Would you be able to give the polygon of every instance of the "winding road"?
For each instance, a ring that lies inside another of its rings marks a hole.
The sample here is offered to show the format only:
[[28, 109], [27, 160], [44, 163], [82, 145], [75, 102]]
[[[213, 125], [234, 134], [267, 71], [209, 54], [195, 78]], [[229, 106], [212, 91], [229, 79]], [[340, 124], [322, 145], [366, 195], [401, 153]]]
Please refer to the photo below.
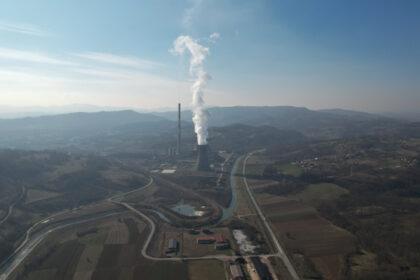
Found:
[[[265, 258], [270, 257], [280, 257], [292, 278], [296, 280], [300, 279], [296, 271], [285, 252], [272, 229], [264, 214], [260, 208], [248, 184], [246, 176], [246, 166], [248, 159], [260, 150], [249, 153], [246, 157], [243, 162], [242, 175], [243, 173], [243, 181], [247, 192], [256, 210], [258, 215], [266, 228], [275, 246], [277, 253], [273, 254], [255, 255], [249, 255], [246, 257], [261, 257]], [[233, 260], [237, 259], [237, 256], [218, 255], [211, 255], [200, 257], [168, 257], [164, 258], [151, 256], [146, 252], [151, 242], [156, 230], [156, 226], [153, 220], [137, 209], [127, 203], [110, 200], [124, 207], [138, 215], [149, 223], [150, 227], [150, 232], [141, 250], [142, 256], [147, 259], [155, 261], [178, 261], [208, 259], [229, 260]]]
[[[114, 215], [121, 213], [114, 213], [98, 216], [91, 218], [87, 218], [62, 224], [41, 233], [31, 234], [37, 226], [43, 223], [48, 223], [56, 216], [64, 212], [60, 212], [34, 224], [26, 233], [24, 240], [11, 256], [2, 264], [3, 267], [1, 271], [0, 280], [6, 280], [10, 275], [23, 261], [33, 250], [40, 243], [51, 233], [60, 229]], [[239, 256], [217, 255], [209, 255], [201, 257], [154, 257], [146, 253], [156, 231], [156, 226], [153, 220], [139, 210], [127, 203], [122, 201], [125, 196], [138, 191], [143, 191], [153, 185], [154, 180], [151, 176], [147, 185], [125, 193], [115, 195], [107, 199], [108, 201], [124, 207], [137, 215], [147, 222], [150, 226], [150, 231], [141, 249], [141, 253], [144, 258], [155, 261], [177, 261], [194, 260], [215, 259], [225, 261], [235, 260]], [[293, 266], [277, 238], [263, 213], [257, 203], [246, 179], [246, 164], [248, 159], [254, 154], [260, 151], [255, 151], [248, 154], [244, 160], [242, 169], [244, 185], [249, 196], [256, 210], [258, 215], [264, 224], [278, 252], [274, 254], [248, 255], [246, 257], [280, 257], [284, 263], [292, 278], [296, 280], [299, 278]]]
[[[61, 215], [72, 211], [74, 210], [66, 210], [54, 214], [38, 222], [33, 225], [26, 231], [24, 240], [20, 244], [9, 257], [0, 264], [0, 280], [6, 280], [10, 275], [36, 247], [39, 244], [51, 233], [60, 229], [67, 227], [73, 226], [79, 224], [96, 220], [115, 215], [121, 213], [100, 214], [92, 218], [86, 218], [66, 223], [65, 222], [52, 228], [36, 234], [32, 234], [38, 226], [42, 224], [46, 224], [54, 220], [55, 216]], [[107, 199], [109, 201], [114, 203], [118, 203], [117, 200], [119, 198], [140, 190], [150, 187], [153, 183], [153, 178], [151, 176], [150, 180], [147, 185], [141, 187], [131, 191], [124, 193], [115, 195]], [[7, 217], [2, 220], [6, 221]], [[12, 205], [10, 209], [13, 209]], [[98, 203], [96, 202], [91, 204]]]
[[25, 187], [22, 187], [22, 192], [18, 199], [13, 203], [9, 206], [8, 211], [8, 212], [5, 217], [1, 220], [0, 221], [0, 227], [6, 220], [7, 222], [7, 220], [13, 211], [14, 206], [20, 201], [22, 200], [25, 194]]
[[[0, 280], [6, 280], [13, 272], [33, 250], [51, 233], [64, 228], [93, 221], [100, 219], [106, 218], [111, 216], [120, 214], [122, 213], [112, 213], [99, 215], [91, 218], [87, 218], [67, 223], [64, 223], [53, 228], [49, 229], [44, 232], [36, 234], [32, 237], [30, 232], [26, 234], [25, 240], [21, 244], [7, 260], [2, 264], [5, 266], [2, 270], [0, 276]], [[39, 223], [38, 223], [29, 229], [32, 231]]]

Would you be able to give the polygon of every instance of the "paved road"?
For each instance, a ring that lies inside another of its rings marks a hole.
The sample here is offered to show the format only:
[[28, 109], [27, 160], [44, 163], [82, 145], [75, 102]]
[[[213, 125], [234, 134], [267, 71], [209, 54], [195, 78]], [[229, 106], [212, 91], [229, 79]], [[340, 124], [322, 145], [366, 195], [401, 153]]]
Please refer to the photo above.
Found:
[[[154, 257], [148, 254], [147, 250], [154, 235], [156, 230], [156, 226], [154, 222], [146, 215], [137, 209], [127, 203], [121, 202], [114, 202], [127, 208], [129, 210], [140, 216], [140, 217], [148, 222], [150, 226], [150, 231], [148, 236], [142, 248], [141, 252], [144, 258], [155, 261], [174, 261], [197, 260], [210, 259], [227, 260], [234, 260], [238, 258], [238, 256], [218, 255], [209, 255], [201, 257]], [[269, 257], [278, 256], [275, 254], [267, 254], [263, 255], [255, 255], [249, 256]]]
[[[215, 259], [225, 261], [235, 260], [239, 256], [217, 255], [209, 255], [201, 257], [154, 257], [148, 254], [147, 251], [150, 244], [156, 231], [156, 226], [153, 220], [151, 219], [144, 213], [125, 202], [121, 202], [121, 198], [126, 195], [136, 191], [142, 191], [150, 187], [153, 183], [153, 179], [151, 176], [151, 180], [148, 185], [140, 189], [136, 190], [109, 198], [109, 201], [124, 207], [131, 211], [142, 218], [142, 219], [147, 221], [150, 226], [150, 231], [148, 236], [142, 247], [141, 253], [144, 258], [155, 261], [175, 261], [196, 260]], [[278, 255], [276, 254], [266, 254], [262, 255], [250, 255], [247, 257], [273, 257]]]
[[276, 256], [280, 257], [282, 260], [293, 279], [300, 279], [296, 271], [285, 252], [277, 238], [265, 216], [259, 206], [248, 184], [246, 176], [246, 165], [249, 158], [254, 154], [261, 151], [255, 151], [248, 154], [245, 159], [243, 165], [243, 180], [248, 194], [260, 218], [263, 222], [276, 248], [277, 252]]
[[[84, 223], [89, 222], [108, 217], [115, 215], [122, 214], [120, 213], [110, 213], [96, 216], [91, 218], [87, 218], [76, 221], [61, 224], [44, 232], [36, 234], [29, 239], [29, 234], [27, 233], [25, 240], [6, 261], [7, 265], [3, 270], [0, 276], [0, 280], [6, 280], [13, 272], [34, 249], [38, 245], [51, 233], [64, 228]], [[32, 230], [35, 227], [31, 227]]]
[[7, 220], [13, 211], [14, 206], [20, 201], [23, 199], [25, 192], [25, 187], [22, 187], [22, 192], [19, 198], [13, 203], [9, 206], [7, 215], [0, 221], [0, 226]]
[[153, 176], [152, 178], [151, 176], [147, 185], [146, 183], [146, 185], [131, 191], [115, 195], [109, 198], [108, 197], [108, 201], [113, 202], [119, 202], [123, 197], [138, 191], [144, 191], [144, 190], [149, 188], [154, 182]]
[[[161, 258], [148, 255], [147, 250], [152, 240], [156, 230], [156, 225], [148, 216], [127, 203], [121, 201], [123, 197], [129, 194], [146, 189], [152, 185], [154, 181], [153, 177], [151, 177], [149, 182], [147, 185], [135, 190], [108, 198], [109, 201], [124, 207], [136, 214], [149, 223], [150, 227], [150, 231], [141, 251], [142, 255], [147, 259], [155, 261], [179, 261], [192, 260], [215, 259], [225, 261], [235, 260], [239, 256], [215, 255], [211, 255], [200, 257], [185, 257]], [[4, 271], [0, 276], [0, 280], [6, 280], [7, 278], [29, 254], [34, 248], [52, 232], [63, 228], [90, 221], [96, 220], [103, 217], [97, 217], [83, 220], [75, 221], [55, 227], [38, 236], [32, 237], [31, 233], [39, 224], [48, 222], [55, 216], [63, 213], [58, 213], [33, 225], [27, 232], [24, 240], [12, 256], [13, 258], [18, 251], [20, 254]], [[245, 177], [246, 171], [246, 163], [248, 159], [254, 153], [249, 153], [244, 161], [243, 166], [244, 184], [258, 214], [265, 225], [278, 251], [276, 254], [252, 255], [246, 257], [275, 257], [277, 256], [281, 258], [294, 279], [299, 279], [295, 270], [281, 246], [256, 201], [249, 187]], [[109, 214], [110, 215], [114, 215], [117, 213]]]
[[[33, 233], [36, 228], [41, 224], [45, 224], [53, 220], [56, 216], [70, 212], [74, 210], [66, 210], [54, 214], [36, 223], [32, 226], [26, 231], [24, 240], [21, 243], [7, 259], [1, 263], [0, 280], [5, 280], [22, 262], [37, 245], [47, 237], [50, 233], [62, 228], [71, 226], [90, 221], [96, 220], [105, 217], [117, 214], [108, 214], [105, 216], [100, 215], [94, 218], [84, 219], [67, 223], [62, 224], [55, 227], [47, 231], [34, 236]], [[132, 193], [142, 189], [150, 187], [153, 183], [153, 178], [151, 177], [147, 185], [131, 191], [122, 194], [118, 194], [112, 197], [108, 198], [109, 201], [114, 202], [118, 199], [124, 196]], [[2, 220], [2, 222], [7, 219], [7, 217]], [[98, 202], [92, 203], [94, 204]]]
[[156, 226], [153, 220], [151, 219], [145, 214], [140, 211], [129, 204], [124, 202], [120, 202], [115, 200], [110, 200], [113, 202], [124, 207], [133, 212], [149, 223], [150, 227], [150, 231], [148, 236], [146, 240], [143, 245], [141, 252], [144, 258], [155, 261], [181, 261], [186, 260], [209, 259], [220, 259], [227, 260], [236, 259], [237, 257], [228, 256], [222, 255], [212, 255], [201, 257], [162, 257], [164, 258], [158, 257], [154, 257], [148, 254], [147, 251], [150, 244], [156, 231]]

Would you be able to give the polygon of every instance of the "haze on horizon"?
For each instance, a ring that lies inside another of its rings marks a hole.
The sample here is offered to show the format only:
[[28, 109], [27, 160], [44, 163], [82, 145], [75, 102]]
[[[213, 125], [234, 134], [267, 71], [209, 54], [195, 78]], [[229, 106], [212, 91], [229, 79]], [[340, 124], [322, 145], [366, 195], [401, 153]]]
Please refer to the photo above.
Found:
[[250, 105], [284, 105], [303, 106], [315, 109], [328, 108], [343, 108], [367, 111], [417, 111], [420, 106], [420, 82], [418, 78], [420, 71], [420, 3], [416, 1], [368, 1], [364, 0], [346, 1], [244, 1], [201, 0], [183, 1], [120, 1], [111, 3], [102, 1], [39, 1], [5, 0], [0, 11], [0, 104], [17, 107], [40, 106], [59, 106], [71, 104], [89, 104], [99, 106], [153, 108], [172, 107], [179, 101], [185, 104], [191, 104], [190, 80], [185, 59], [173, 56], [169, 51], [174, 40], [181, 34], [191, 36], [210, 48], [210, 54], [206, 62], [206, 68], [213, 77], [206, 90], [206, 103], [215, 106]]

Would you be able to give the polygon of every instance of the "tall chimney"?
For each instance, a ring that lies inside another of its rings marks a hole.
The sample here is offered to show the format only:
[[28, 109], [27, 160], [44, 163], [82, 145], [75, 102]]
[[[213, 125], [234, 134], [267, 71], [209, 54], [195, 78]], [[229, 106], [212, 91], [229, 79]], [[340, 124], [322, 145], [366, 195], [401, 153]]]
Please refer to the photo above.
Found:
[[209, 159], [208, 156], [209, 150], [209, 146], [207, 145], [197, 145], [197, 164], [196, 169], [199, 171], [210, 171]]
[[181, 151], [181, 103], [178, 103], [178, 128], [177, 145], [177, 155], [180, 155]]

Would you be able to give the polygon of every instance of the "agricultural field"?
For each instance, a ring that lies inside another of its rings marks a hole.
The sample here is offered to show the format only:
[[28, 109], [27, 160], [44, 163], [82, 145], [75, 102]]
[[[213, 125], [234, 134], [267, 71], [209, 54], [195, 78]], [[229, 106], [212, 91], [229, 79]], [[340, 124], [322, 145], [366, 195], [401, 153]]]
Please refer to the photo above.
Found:
[[188, 262], [188, 279], [193, 280], [208, 280], [225, 279], [225, 270], [223, 262], [215, 260], [199, 260], [193, 261]]
[[[346, 231], [335, 226], [318, 215], [317, 211], [313, 208], [291, 199], [285, 199], [274, 201], [268, 197], [264, 197], [259, 200], [263, 211], [265, 212], [279, 238], [283, 242], [290, 253], [303, 254], [315, 267], [319, 271], [328, 279], [339, 279], [345, 271], [345, 259], [347, 255], [355, 251], [355, 241], [351, 234]], [[264, 199], [268, 200], [265, 203]]]
[[[36, 280], [63, 279], [161, 279], [188, 279], [189, 272], [187, 263], [175, 262], [154, 262], [143, 258], [140, 251], [148, 230], [145, 223], [135, 217], [128, 215], [122, 215], [87, 224], [82, 229], [68, 229], [52, 234], [42, 247], [35, 250], [20, 268], [14, 279], [32, 279]], [[194, 266], [192, 274], [194, 275]]]
[[[419, 189], [420, 147], [418, 138], [405, 138], [400, 136], [394, 137], [361, 137], [314, 142], [304, 147], [294, 147], [289, 150], [276, 153], [272, 151], [263, 155], [257, 155], [250, 158], [248, 179], [263, 209], [271, 221], [282, 241], [292, 254], [295, 266], [306, 275], [313, 277], [323, 276], [328, 279], [338, 279], [345, 277], [360, 279], [417, 279], [420, 274], [418, 247], [419, 217], [418, 213], [420, 208]], [[292, 165], [297, 166], [304, 171], [299, 177], [285, 171]], [[278, 172], [279, 166], [286, 168], [283, 172]]]
[[[140, 253], [141, 245], [147, 231], [145, 224], [136, 218], [132, 217], [122, 217], [109, 219], [98, 223], [90, 224], [83, 230], [72, 229], [53, 235], [46, 246], [34, 253], [25, 264], [19, 275], [16, 279], [46, 280], [51, 279], [129, 279], [177, 279], [181, 280], [190, 279], [225, 279], [225, 269], [222, 262], [214, 260], [209, 260], [185, 262], [156, 262], [143, 259]], [[116, 241], [111, 243], [110, 239]]]
[[27, 189], [26, 195], [25, 204], [28, 204], [42, 200], [43, 200], [55, 197], [61, 195], [60, 193], [43, 190], [38, 189], [34, 189], [30, 188], [32, 189]]
[[300, 166], [295, 163], [290, 163], [288, 164], [281, 164], [275, 165], [277, 169], [277, 172], [281, 173], [281, 174], [295, 177], [299, 177], [303, 174], [303, 170]]
[[[0, 207], [2, 211], [0, 216], [2, 219], [12, 202], [14, 206], [11, 214], [0, 229], [0, 262], [18, 245], [18, 241], [27, 229], [42, 219], [55, 213], [66, 212], [70, 215], [76, 214], [71, 209], [78, 211], [87, 206], [101, 201], [114, 194], [128, 191], [145, 185], [148, 180], [142, 172], [137, 172], [134, 167], [128, 167], [112, 159], [93, 155], [80, 155], [50, 151], [33, 151], [1, 150], [0, 155], [0, 163], [2, 167], [0, 171]], [[22, 189], [26, 190], [22, 197]]]
[[329, 183], [320, 183], [316, 184], [311, 184], [305, 187], [305, 189], [289, 197], [307, 204], [317, 206], [325, 201], [330, 201], [338, 199], [340, 196], [350, 193], [347, 189], [341, 187], [335, 184]]
[[[326, 279], [339, 279], [343, 277], [346, 272], [346, 257], [357, 249], [354, 237], [348, 232], [334, 225], [330, 222], [319, 215], [317, 211], [311, 204], [321, 200], [335, 199], [341, 195], [346, 193], [346, 190], [332, 184], [310, 184], [295, 194], [290, 196], [284, 195], [285, 196], [275, 195], [264, 192], [264, 188], [275, 187], [280, 188], [282, 185], [274, 185], [266, 179], [258, 179], [258, 174], [253, 174], [254, 178], [247, 179], [250, 187], [254, 189], [257, 200], [259, 204], [266, 216], [270, 221], [273, 228], [279, 239], [284, 245], [301, 273], [303, 277], [317, 277], [321, 275]], [[266, 161], [250, 158], [250, 164], [256, 170], [255, 165]]]

